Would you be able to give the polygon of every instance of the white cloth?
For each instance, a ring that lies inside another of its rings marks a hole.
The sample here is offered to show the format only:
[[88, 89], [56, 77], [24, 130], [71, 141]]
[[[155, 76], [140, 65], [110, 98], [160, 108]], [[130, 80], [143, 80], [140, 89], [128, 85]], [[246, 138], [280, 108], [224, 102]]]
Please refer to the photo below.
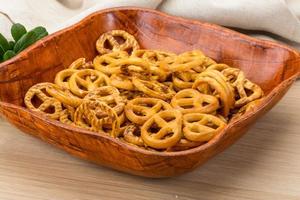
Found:
[[[280, 39], [276, 35], [298, 43], [289, 43], [295, 46], [299, 45], [300, 41], [300, 0], [261, 0], [259, 1], [247, 0], [158, 0], [0, 0], [0, 11], [7, 13], [15, 22], [19, 22], [24, 24], [30, 28], [37, 25], [44, 25], [51, 33], [76, 22], [94, 11], [106, 8], [120, 6], [137, 6], [157, 9], [170, 14], [196, 19], [203, 21], [215, 23], [220, 25], [248, 30], [263, 31], [275, 34], [270, 36]], [[0, 31], [9, 37], [9, 21], [0, 15]], [[262, 32], [257, 32], [250, 31], [254, 36], [261, 37]]]

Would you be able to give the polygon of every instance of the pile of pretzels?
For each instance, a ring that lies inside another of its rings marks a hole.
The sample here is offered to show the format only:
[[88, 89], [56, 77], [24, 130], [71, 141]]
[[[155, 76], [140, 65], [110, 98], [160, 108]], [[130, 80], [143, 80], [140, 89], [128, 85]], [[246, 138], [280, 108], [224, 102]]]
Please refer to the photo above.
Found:
[[261, 88], [246, 78], [244, 74], [240, 69], [230, 67], [225, 64], [218, 64], [198, 50], [189, 51], [178, 55], [174, 53], [155, 50], [140, 49], [139, 44], [134, 36], [122, 30], [112, 30], [101, 35], [96, 44], [99, 55], [94, 58], [93, 62], [86, 62], [85, 58], [80, 58], [76, 60], [67, 68], [57, 73], [53, 83], [46, 82], [37, 84], [31, 87], [26, 94], [24, 101], [27, 108], [43, 114], [52, 119], [57, 120], [63, 123], [83, 128], [101, 134], [106, 134], [132, 145], [152, 151], [182, 151], [202, 145], [210, 140], [224, 129], [229, 121], [237, 118], [257, 105], [261, 100], [264, 94]]

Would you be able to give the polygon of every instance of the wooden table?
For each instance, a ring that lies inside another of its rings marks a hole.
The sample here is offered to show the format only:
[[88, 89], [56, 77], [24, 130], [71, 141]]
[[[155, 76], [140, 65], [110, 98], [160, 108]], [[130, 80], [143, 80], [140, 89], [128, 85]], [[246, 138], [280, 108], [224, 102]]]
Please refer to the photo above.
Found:
[[71, 156], [66, 153], [21, 132], [13, 127], [3, 120], [0, 120], [0, 200], [66, 200], [133, 199], [147, 199], [168, 200], [173, 199], [186, 200], [190, 199], [213, 200], [245, 200], [287, 200], [300, 200], [300, 81], [298, 81], [279, 104], [256, 124], [243, 138], [230, 148], [193, 172], [179, 177], [159, 180], [142, 178], [121, 173], [80, 160]]

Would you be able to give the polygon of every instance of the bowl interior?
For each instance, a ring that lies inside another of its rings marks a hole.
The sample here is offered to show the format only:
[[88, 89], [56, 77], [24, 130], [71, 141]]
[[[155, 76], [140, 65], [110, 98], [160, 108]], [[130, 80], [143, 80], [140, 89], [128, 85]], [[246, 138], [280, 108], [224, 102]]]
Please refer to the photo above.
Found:
[[266, 94], [267, 94], [284, 80], [290, 77], [296, 73], [299, 61], [297, 52], [280, 45], [251, 38], [230, 30], [214, 25], [173, 17], [153, 11], [138, 9], [125, 9], [114, 9], [108, 10], [100, 15], [96, 13], [88, 17], [88, 19], [71, 27], [51, 35], [36, 44], [11, 60], [0, 65], [0, 84], [1, 86], [0, 97], [2, 101], [12, 103], [16, 105], [24, 105], [23, 100], [26, 91], [33, 85], [40, 82], [52, 82], [57, 72], [67, 67], [77, 58], [84, 57], [88, 60], [92, 60], [97, 54], [95, 46], [96, 41], [101, 34], [107, 31], [115, 29], [122, 29], [132, 34], [136, 37], [142, 48], [164, 50], [178, 53], [195, 49], [200, 49], [208, 56], [221, 63], [225, 63], [232, 66], [240, 68], [245, 72], [247, 78], [261, 86]]

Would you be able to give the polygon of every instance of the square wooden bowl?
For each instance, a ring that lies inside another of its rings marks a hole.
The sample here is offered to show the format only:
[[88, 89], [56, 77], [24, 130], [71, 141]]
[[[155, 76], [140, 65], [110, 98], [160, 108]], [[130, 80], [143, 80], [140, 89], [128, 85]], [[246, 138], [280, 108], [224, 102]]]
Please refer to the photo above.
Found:
[[[283, 96], [299, 75], [300, 65], [299, 53], [285, 46], [271, 42], [259, 40], [216, 25], [175, 17], [153, 10], [127, 7], [103, 10], [90, 15], [80, 22], [70, 27], [53, 34], [43, 39], [12, 59], [0, 65], [0, 113], [11, 123], [23, 131], [39, 138], [81, 158], [125, 172], [148, 177], [166, 177], [178, 175], [192, 170], [225, 149], [243, 135], [250, 126], [260, 117], [274, 106]], [[92, 60], [97, 54], [95, 42], [102, 33], [115, 29], [122, 29], [132, 34], [136, 37], [142, 48], [167, 50], [178, 53], [195, 49], [200, 49], [208, 56], [219, 62], [240, 68], [245, 72], [247, 78], [261, 86], [266, 95], [262, 103], [254, 110], [246, 114], [239, 119], [229, 124], [224, 131], [205, 144], [196, 148], [179, 152], [164, 153], [147, 151], [124, 143], [117, 139], [60, 123], [33, 112], [25, 108], [23, 99], [26, 92], [32, 85], [41, 82], [52, 82], [56, 73], [66, 67], [76, 59], [82, 57]]]

